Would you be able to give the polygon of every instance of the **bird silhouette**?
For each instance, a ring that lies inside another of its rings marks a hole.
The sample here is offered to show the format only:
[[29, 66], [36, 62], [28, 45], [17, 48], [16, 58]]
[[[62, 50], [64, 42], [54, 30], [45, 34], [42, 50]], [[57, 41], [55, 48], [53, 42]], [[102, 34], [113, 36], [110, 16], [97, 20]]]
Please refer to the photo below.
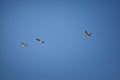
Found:
[[22, 47], [27, 46], [29, 46], [25, 43], [21, 43], [21, 45]]
[[86, 38], [89, 38], [90, 37], [92, 33], [88, 33], [86, 29], [85, 34]]
[[44, 43], [44, 41], [40, 39], [35, 39], [40, 43]]

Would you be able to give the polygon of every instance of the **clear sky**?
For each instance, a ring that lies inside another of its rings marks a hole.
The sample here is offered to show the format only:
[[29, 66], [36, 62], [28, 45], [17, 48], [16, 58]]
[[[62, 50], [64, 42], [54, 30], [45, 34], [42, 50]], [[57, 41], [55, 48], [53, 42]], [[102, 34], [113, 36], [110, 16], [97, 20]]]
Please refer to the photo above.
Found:
[[[120, 36], [119, 32], [120, 28], [120, 0], [38, 0], [40, 1], [32, 0], [0, 0], [0, 80], [120, 80]], [[85, 38], [85, 30], [93, 33], [90, 38]], [[45, 44], [40, 44], [36, 41], [36, 37], [45, 41]], [[23, 42], [29, 46], [23, 47], [19, 45]]]

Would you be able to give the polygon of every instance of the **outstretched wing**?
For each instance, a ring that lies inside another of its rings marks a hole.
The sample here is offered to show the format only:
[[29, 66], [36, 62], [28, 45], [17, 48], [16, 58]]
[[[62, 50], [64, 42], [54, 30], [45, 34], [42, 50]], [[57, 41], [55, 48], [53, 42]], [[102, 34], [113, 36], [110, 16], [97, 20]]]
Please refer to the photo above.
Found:
[[94, 33], [89, 33], [89, 36], [92, 36], [90, 35]]
[[43, 39], [41, 42], [42, 43], [44, 43]]
[[86, 35], [88, 35], [87, 29], [85, 32]]
[[40, 41], [40, 39], [35, 39], [38, 41]]

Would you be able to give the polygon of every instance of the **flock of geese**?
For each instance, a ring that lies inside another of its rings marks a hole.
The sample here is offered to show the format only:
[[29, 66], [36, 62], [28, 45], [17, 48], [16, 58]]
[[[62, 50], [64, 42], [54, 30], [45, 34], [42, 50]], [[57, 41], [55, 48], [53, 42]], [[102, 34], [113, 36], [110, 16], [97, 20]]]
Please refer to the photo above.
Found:
[[[40, 43], [44, 43], [44, 41], [40, 39], [35, 39]], [[21, 43], [21, 45], [22, 47], [27, 46], [29, 46], [25, 43]]]
[[[88, 38], [90, 37], [92, 33], [88, 33], [86, 29], [85, 33], [85, 37]], [[40, 39], [35, 39], [40, 43], [44, 43], [44, 41]], [[21, 43], [21, 45], [22, 47], [27, 46], [29, 46], [25, 43]]]

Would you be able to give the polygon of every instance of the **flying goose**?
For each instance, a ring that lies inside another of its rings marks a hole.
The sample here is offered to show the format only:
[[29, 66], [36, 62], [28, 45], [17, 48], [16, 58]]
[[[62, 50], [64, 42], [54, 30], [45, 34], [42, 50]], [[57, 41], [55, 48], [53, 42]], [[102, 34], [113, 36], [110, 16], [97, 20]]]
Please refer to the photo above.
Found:
[[27, 46], [29, 46], [25, 43], [21, 43], [21, 45], [22, 47]]
[[86, 29], [85, 34], [86, 38], [90, 37], [92, 33], [88, 33]]
[[40, 43], [44, 43], [44, 41], [39, 39], [35, 39]]

